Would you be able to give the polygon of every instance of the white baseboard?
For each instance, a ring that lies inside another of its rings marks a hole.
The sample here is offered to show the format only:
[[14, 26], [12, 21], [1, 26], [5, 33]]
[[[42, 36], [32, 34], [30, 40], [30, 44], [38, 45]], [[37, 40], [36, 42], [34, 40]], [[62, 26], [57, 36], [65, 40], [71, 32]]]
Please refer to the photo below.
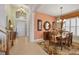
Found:
[[41, 39], [35, 39], [35, 42], [40, 42], [44, 41], [43, 38], [39, 38]]
[[41, 39], [38, 39], [30, 40], [30, 42], [38, 42], [43, 41], [42, 37]]

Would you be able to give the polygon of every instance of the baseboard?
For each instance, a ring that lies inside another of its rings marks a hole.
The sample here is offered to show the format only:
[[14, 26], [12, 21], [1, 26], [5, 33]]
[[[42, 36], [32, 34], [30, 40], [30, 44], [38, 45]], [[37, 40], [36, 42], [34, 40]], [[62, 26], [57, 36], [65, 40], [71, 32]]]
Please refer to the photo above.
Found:
[[35, 42], [43, 42], [44, 41], [43, 38], [39, 38], [41, 39], [35, 39]]

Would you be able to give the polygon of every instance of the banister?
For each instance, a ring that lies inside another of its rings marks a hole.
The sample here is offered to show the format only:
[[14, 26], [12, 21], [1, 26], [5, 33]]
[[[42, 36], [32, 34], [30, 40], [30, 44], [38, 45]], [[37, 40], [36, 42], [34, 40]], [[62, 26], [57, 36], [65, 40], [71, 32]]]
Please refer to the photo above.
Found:
[[[4, 33], [5, 34], [7, 33], [1, 29], [0, 30], [0, 32]], [[1, 28], [5, 28], [5, 27], [0, 24], [0, 26]]]
[[6, 32], [0, 29], [0, 33], [1, 32], [5, 34], [6, 34]]

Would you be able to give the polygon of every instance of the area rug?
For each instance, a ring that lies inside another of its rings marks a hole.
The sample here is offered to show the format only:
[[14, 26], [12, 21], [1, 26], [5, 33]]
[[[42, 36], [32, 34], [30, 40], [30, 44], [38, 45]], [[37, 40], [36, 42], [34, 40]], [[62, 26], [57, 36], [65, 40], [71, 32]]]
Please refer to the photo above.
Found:
[[48, 54], [51, 55], [79, 55], [79, 44], [77, 43], [73, 43], [72, 46], [68, 47], [63, 47], [61, 51], [61, 48], [58, 46], [56, 46], [52, 45], [51, 48], [50, 54], [47, 48], [45, 48], [44, 43], [45, 42], [41, 42], [37, 44]]

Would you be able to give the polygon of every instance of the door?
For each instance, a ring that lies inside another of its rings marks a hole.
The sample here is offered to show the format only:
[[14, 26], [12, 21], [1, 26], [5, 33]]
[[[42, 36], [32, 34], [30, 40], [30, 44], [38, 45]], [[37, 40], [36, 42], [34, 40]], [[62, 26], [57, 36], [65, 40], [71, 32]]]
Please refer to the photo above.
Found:
[[25, 28], [26, 29], [25, 25], [27, 24], [23, 21], [17, 21], [17, 25], [16, 28], [17, 26], [16, 30], [17, 28], [16, 32], [17, 30], [17, 35], [18, 37], [22, 37], [23, 36], [24, 37], [26, 32]]

